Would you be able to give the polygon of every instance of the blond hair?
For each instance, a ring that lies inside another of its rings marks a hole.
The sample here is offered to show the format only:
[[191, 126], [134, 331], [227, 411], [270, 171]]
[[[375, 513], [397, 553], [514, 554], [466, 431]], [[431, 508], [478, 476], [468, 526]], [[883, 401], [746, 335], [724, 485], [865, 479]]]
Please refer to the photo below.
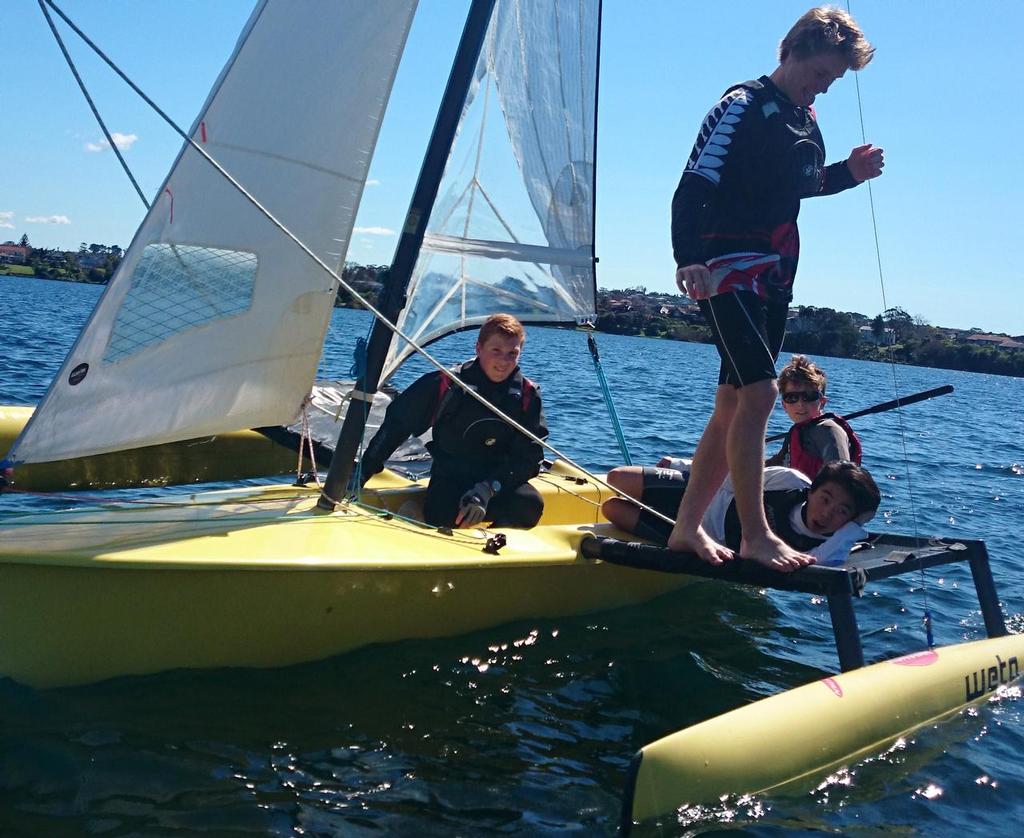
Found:
[[830, 6], [822, 6], [813, 8], [800, 17], [780, 43], [778, 52], [780, 63], [790, 56], [800, 61], [824, 53], [833, 52], [843, 56], [850, 70], [859, 71], [871, 61], [875, 50], [866, 39], [863, 32], [852, 16], [844, 10]]
[[778, 378], [779, 391], [785, 394], [787, 385], [793, 385], [798, 386], [807, 385], [816, 389], [824, 396], [827, 385], [827, 377], [823, 370], [803, 355], [794, 355], [789, 362], [780, 372]]

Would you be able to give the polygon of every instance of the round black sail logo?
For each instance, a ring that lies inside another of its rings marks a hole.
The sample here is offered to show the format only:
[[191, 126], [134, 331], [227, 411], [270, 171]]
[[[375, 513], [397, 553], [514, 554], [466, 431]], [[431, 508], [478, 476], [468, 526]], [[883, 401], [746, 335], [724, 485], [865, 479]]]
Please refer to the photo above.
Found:
[[72, 386], [76, 385], [83, 381], [87, 374], [89, 369], [88, 363], [82, 363], [73, 368], [69, 375], [68, 380], [69, 384]]

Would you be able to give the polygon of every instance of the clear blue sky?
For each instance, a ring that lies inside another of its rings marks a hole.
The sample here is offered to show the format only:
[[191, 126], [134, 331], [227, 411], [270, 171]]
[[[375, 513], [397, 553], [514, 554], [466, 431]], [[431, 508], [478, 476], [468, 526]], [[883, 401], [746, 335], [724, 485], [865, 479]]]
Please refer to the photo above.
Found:
[[[1024, 293], [1011, 242], [1019, 240], [1024, 174], [1020, 151], [1024, 117], [1014, 95], [1024, 3], [996, 0], [967, 4], [957, 0], [855, 0], [852, 10], [879, 51], [871, 65], [858, 74], [867, 139], [886, 148], [886, 174], [872, 183], [887, 306], [899, 306], [935, 325], [1024, 334]], [[807, 0], [715, 3], [680, 0], [605, 0], [598, 155], [598, 285], [669, 290], [674, 287], [668, 228], [670, 199], [702, 117], [728, 84], [772, 71], [777, 41], [810, 4]], [[0, 134], [0, 241], [27, 233], [35, 246], [75, 248], [79, 242], [128, 245], [144, 208], [109, 150], [90, 151], [102, 138], [33, 0], [3, 0], [5, 129]], [[249, 0], [64, 0], [64, 9], [182, 126], [190, 125], [252, 8]], [[378, 146], [349, 259], [388, 264], [401, 225], [468, 0], [422, 0]], [[875, 315], [883, 306], [867, 187], [804, 204], [801, 216], [803, 250], [795, 302]], [[154, 194], [179, 146], [179, 140], [76, 42], [72, 49], [112, 131], [135, 137], [125, 154], [148, 196]], [[816, 104], [831, 161], [843, 158], [862, 139], [854, 74], [850, 73]]]

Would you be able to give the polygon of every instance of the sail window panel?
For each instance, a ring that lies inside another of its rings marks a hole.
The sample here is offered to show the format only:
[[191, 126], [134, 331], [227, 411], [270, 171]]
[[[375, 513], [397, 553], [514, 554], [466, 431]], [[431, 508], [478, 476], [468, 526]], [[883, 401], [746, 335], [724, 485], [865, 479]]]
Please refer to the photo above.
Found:
[[[520, 254], [509, 251], [504, 257], [467, 255], [459, 252], [436, 251], [422, 256], [416, 283], [417, 292], [410, 300], [404, 313], [405, 331], [419, 343], [428, 343], [456, 329], [479, 325], [497, 310], [528, 320], [554, 322], [571, 322], [577, 315], [577, 303], [568, 292], [563, 281], [552, 276], [554, 266], [530, 260], [532, 253]], [[585, 257], [580, 265], [567, 264], [559, 266], [568, 275], [576, 275], [582, 285], [588, 281], [590, 265]]]
[[186, 245], [157, 243], [146, 246], [130, 280], [130, 287], [119, 309], [103, 360], [107, 363], [116, 363], [168, 338], [224, 318], [232, 317], [248, 310], [252, 304], [258, 260], [254, 253]]

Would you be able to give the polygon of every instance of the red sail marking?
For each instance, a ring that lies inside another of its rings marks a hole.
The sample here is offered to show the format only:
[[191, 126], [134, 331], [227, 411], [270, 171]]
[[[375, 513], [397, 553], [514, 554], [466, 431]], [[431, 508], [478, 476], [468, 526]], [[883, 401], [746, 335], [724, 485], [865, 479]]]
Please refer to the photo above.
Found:
[[174, 197], [172, 192], [169, 187], [165, 187], [164, 191], [170, 196], [170, 210], [169, 223], [173, 224], [174, 201]]

